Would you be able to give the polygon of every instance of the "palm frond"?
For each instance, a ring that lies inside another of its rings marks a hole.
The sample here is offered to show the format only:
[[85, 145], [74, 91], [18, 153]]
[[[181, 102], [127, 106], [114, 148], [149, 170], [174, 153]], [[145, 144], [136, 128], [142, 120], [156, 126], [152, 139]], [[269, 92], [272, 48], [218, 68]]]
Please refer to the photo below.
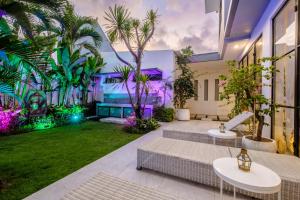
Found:
[[99, 32], [95, 30], [95, 28], [86, 27], [81, 29], [76, 33], [75, 32], [74, 40], [76, 41], [82, 39], [86, 37], [88, 37], [92, 39], [94, 44], [96, 47], [100, 47], [102, 40], [102, 38]]
[[14, 89], [9, 85], [5, 83], [1, 82], [0, 83], [0, 93], [16, 98], [19, 102], [22, 102], [21, 98], [17, 95], [14, 93]]
[[11, 0], [9, 1], [1, 1], [0, 8], [4, 14], [13, 19], [13, 23], [17, 23], [22, 29], [24, 33], [28, 36], [33, 39], [34, 25], [38, 24], [38, 22], [44, 23], [45, 26], [47, 26], [48, 20], [47, 13], [50, 12], [60, 13], [66, 4], [66, 0]]
[[80, 46], [84, 47], [86, 49], [90, 52], [95, 56], [98, 57], [100, 56], [99, 50], [93, 45], [87, 42], [83, 42], [85, 43], [81, 43]]

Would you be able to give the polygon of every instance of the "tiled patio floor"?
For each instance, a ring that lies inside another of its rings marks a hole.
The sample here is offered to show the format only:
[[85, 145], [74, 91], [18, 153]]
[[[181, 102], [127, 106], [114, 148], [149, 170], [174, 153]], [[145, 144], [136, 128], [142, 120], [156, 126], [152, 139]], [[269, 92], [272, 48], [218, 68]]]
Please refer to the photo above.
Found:
[[[153, 139], [162, 135], [162, 128], [174, 129], [192, 129], [197, 130], [210, 127], [210, 126], [217, 127], [216, 122], [198, 121], [180, 122], [176, 122], [165, 124], [158, 130], [151, 132], [128, 144], [117, 150], [94, 162], [67, 176], [60, 180], [37, 192], [26, 198], [26, 200], [58, 200], [71, 190], [76, 188], [80, 185], [100, 172], [104, 172], [141, 185], [152, 187], [177, 196], [182, 199], [191, 200], [210, 200], [219, 199], [219, 190], [173, 177], [167, 176], [147, 170], [136, 171], [136, 154], [137, 147]], [[231, 194], [227, 194], [224, 199], [233, 199]]]

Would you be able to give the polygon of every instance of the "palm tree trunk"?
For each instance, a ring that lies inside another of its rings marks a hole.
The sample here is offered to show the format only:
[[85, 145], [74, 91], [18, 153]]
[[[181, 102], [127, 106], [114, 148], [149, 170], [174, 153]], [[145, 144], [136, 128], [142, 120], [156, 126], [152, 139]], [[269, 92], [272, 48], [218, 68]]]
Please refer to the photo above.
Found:
[[136, 89], [135, 93], [136, 99], [136, 118], [141, 119], [142, 119], [142, 115], [141, 100], [140, 85], [141, 83], [139, 79], [137, 78], [140, 76], [141, 72], [141, 57], [138, 57], [136, 61], [137, 65], [136, 76]]

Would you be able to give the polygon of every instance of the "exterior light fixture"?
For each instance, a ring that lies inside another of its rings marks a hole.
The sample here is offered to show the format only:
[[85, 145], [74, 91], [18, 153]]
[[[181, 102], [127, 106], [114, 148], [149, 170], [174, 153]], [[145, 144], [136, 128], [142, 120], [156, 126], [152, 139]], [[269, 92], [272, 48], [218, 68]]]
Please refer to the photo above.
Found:
[[237, 160], [239, 169], [240, 169], [244, 171], [249, 172], [251, 167], [252, 161], [249, 155], [248, 154], [246, 149], [242, 148], [240, 153], [237, 156]]
[[239, 49], [240, 47], [237, 43], [235, 46], [234, 44], [234, 49]]

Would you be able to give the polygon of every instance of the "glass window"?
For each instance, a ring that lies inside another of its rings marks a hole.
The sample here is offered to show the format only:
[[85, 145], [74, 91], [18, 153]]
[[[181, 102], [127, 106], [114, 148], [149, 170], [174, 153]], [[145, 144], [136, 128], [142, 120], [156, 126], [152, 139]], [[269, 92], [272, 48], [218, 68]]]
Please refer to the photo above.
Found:
[[215, 79], [215, 101], [219, 101], [219, 79]]
[[107, 77], [104, 82], [105, 84], [109, 84], [120, 83], [123, 81], [122, 77], [116, 77], [118, 76], [114, 77]]
[[287, 2], [287, 4], [276, 17], [274, 20], [274, 40], [275, 38], [274, 44], [275, 56], [280, 56], [284, 55], [295, 48], [295, 18], [295, 13], [294, 9], [295, 5], [295, 1], [291, 0]]
[[296, 21], [294, 8], [295, 4], [295, 1], [289, 0], [285, 6], [281, 10], [274, 19], [274, 39], [273, 43], [274, 47], [274, 56], [279, 57], [286, 55], [288, 55], [276, 61], [274, 65], [278, 71], [275, 76], [273, 83], [273, 92], [274, 90], [273, 99], [275, 104], [279, 106], [276, 110], [273, 121], [273, 135], [277, 142], [278, 146], [278, 151], [281, 153], [294, 153], [294, 147], [293, 149], [294, 139], [294, 132], [295, 128], [294, 126], [295, 106], [294, 102], [295, 98], [295, 71], [296, 73], [295, 64], [295, 21]]
[[254, 60], [254, 47], [252, 47], [248, 54], [248, 65], [254, 64], [255, 63]]
[[[260, 37], [255, 44], [255, 58], [256, 60], [255, 61], [257, 65], [259, 63], [259, 59], [261, 59], [263, 57], [262, 52], [262, 37]], [[256, 74], [255, 76], [255, 80], [259, 83], [260, 87], [258, 88], [258, 92], [261, 93], [262, 93], [262, 74]]]
[[284, 153], [289, 152], [287, 153], [293, 154], [294, 152], [293, 144], [294, 136], [294, 109], [290, 108], [282, 107], [278, 107], [276, 114], [275, 112], [274, 129], [274, 135], [278, 145], [278, 149], [279, 153]]
[[243, 63], [242, 61], [243, 65], [242, 66], [244, 67], [248, 66], [248, 62], [247, 57], [246, 55], [243, 59]]
[[279, 72], [276, 72], [275, 85], [275, 103], [283, 106], [294, 106], [294, 102], [295, 92], [294, 94], [295, 86], [295, 63], [294, 52], [290, 53], [291, 57], [285, 57], [279, 60], [275, 63], [276, 68]]
[[262, 52], [262, 47], [263, 43], [262, 38], [261, 36], [260, 39], [256, 42], [255, 47], [256, 53], [255, 51], [256, 57], [256, 63], [258, 63], [258, 60], [262, 58], [263, 57]]
[[197, 102], [198, 98], [198, 80], [194, 80], [194, 89], [195, 93], [194, 100], [196, 100]]
[[208, 101], [208, 80], [206, 80], [208, 79], [204, 80], [204, 101]]

